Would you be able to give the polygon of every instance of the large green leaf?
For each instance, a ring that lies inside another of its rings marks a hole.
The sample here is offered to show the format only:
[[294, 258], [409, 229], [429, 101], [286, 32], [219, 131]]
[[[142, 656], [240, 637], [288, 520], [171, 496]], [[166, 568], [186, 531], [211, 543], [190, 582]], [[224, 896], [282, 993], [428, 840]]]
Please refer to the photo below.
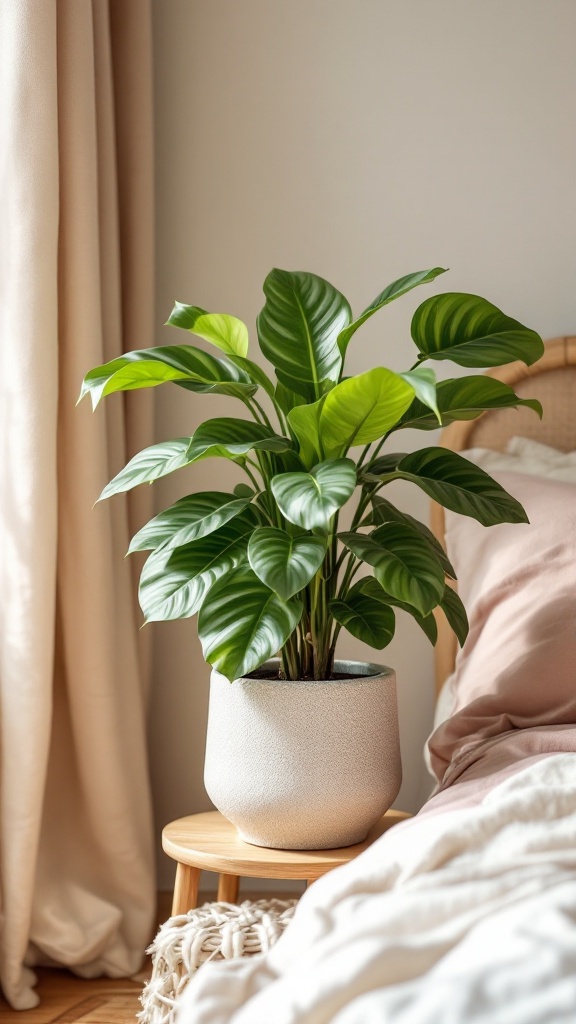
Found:
[[234, 418], [215, 418], [204, 423], [197, 429], [190, 441], [188, 451], [188, 461], [193, 462], [206, 457], [239, 458], [254, 449], [276, 452], [288, 451], [291, 447], [291, 442], [287, 439], [275, 434], [268, 428], [258, 423]]
[[203, 351], [187, 345], [176, 345], [133, 351], [93, 369], [84, 377], [79, 400], [90, 393], [93, 409], [104, 396], [117, 392], [153, 387], [166, 382], [172, 382], [198, 393], [210, 393], [227, 395], [244, 399], [254, 394], [256, 387], [247, 374], [228, 360], [218, 359]]
[[185, 329], [211, 343], [229, 355], [245, 357], [248, 351], [249, 340], [247, 327], [242, 321], [235, 317], [227, 314], [209, 313], [201, 308], [176, 302], [166, 324]]
[[398, 375], [382, 366], [342, 381], [326, 396], [320, 417], [320, 438], [325, 452], [330, 455], [342, 454], [351, 446], [369, 443], [380, 438], [396, 424], [410, 405], [414, 397], [414, 387]]
[[437, 389], [436, 376], [434, 371], [428, 368], [419, 367], [399, 375], [413, 387], [417, 401], [433, 412], [436, 424], [441, 424], [442, 422], [437, 399]]
[[159, 443], [146, 448], [134, 456], [128, 463], [104, 488], [98, 500], [102, 500], [116, 494], [125, 492], [142, 483], [151, 483], [155, 480], [167, 475], [180, 468], [189, 464], [190, 460], [187, 454], [191, 438], [179, 438], [174, 440]]
[[369, 595], [361, 591], [351, 590], [344, 600], [336, 599], [329, 602], [329, 611], [340, 625], [347, 629], [352, 635], [376, 649], [380, 650], [387, 646], [393, 638], [395, 629], [395, 616], [391, 607], [387, 604], [374, 601]]
[[[442, 381], [437, 386], [436, 397], [443, 427], [454, 421], [474, 419], [486, 410], [522, 406], [533, 409], [541, 418], [542, 414], [541, 404], [535, 399], [523, 399], [517, 396], [512, 387], [499, 380], [484, 375], [474, 375]], [[438, 425], [436, 418], [417, 396], [407, 411], [398, 427], [407, 427], [421, 429], [436, 429]]]
[[499, 308], [479, 296], [463, 293], [444, 293], [430, 298], [420, 305], [414, 314], [411, 327], [412, 337], [424, 359], [449, 359], [461, 366], [472, 367], [483, 367], [501, 365], [517, 359], [530, 365], [540, 358], [544, 351], [543, 342], [539, 335], [503, 313]]
[[251, 509], [247, 509], [218, 530], [183, 546], [174, 548], [160, 548], [149, 556], [143, 568], [140, 579], [139, 598], [141, 607], [147, 621], [159, 621], [189, 617], [198, 611], [208, 591], [215, 581], [246, 559], [246, 551], [249, 537], [258, 523]]
[[271, 488], [279, 508], [287, 520], [295, 525], [307, 530], [316, 528], [327, 529], [333, 515], [351, 497], [356, 485], [356, 467], [350, 459], [326, 460], [318, 465], [309, 473], [286, 473], [275, 476], [271, 482]]
[[433, 280], [439, 275], [447, 271], [443, 268], [432, 268], [434, 269], [409, 274], [397, 279], [384, 289], [362, 313], [359, 317], [341, 331], [338, 338], [338, 344], [343, 358], [344, 358], [349, 341], [358, 328], [377, 311], [387, 304], [421, 284], [427, 283]]
[[322, 382], [327, 380], [338, 381], [341, 364], [341, 357], [337, 342], [339, 332], [351, 321], [351, 310], [345, 297], [327, 281], [311, 273], [273, 269], [264, 281], [265, 304], [257, 320], [259, 342], [263, 353], [275, 367], [279, 378], [287, 387], [312, 401], [321, 397], [323, 391]]
[[247, 675], [277, 653], [294, 630], [302, 614], [302, 604], [296, 597], [284, 602], [272, 591], [247, 567], [243, 566], [225, 576], [214, 585], [203, 604], [199, 617], [198, 630], [206, 661], [231, 681]]
[[469, 631], [469, 624], [465, 607], [455, 590], [448, 585], [446, 585], [443, 597], [440, 605], [450, 626], [455, 633], [461, 647], [463, 646]]
[[366, 525], [382, 525], [388, 522], [394, 522], [410, 526], [415, 529], [427, 540], [441, 564], [445, 573], [453, 579], [456, 579], [455, 571], [442, 546], [429, 528], [424, 524], [412, 516], [399, 510], [387, 500], [376, 494], [372, 500], [372, 515], [365, 521]]
[[360, 591], [372, 600], [392, 606], [409, 614], [420, 627], [432, 645], [436, 645], [438, 633], [437, 626], [434, 615], [430, 613], [423, 617], [410, 605], [394, 598], [385, 592], [380, 583], [371, 576], [360, 580], [349, 593]]
[[341, 540], [357, 557], [373, 566], [375, 577], [389, 595], [414, 607], [422, 616], [426, 616], [441, 600], [444, 590], [444, 572], [428, 543], [417, 530], [402, 524], [389, 523], [380, 527], [369, 536], [349, 532], [340, 535]]
[[310, 468], [319, 462], [323, 460], [324, 455], [320, 439], [320, 415], [327, 396], [324, 396], [315, 403], [294, 406], [288, 414], [288, 423], [299, 444], [300, 454], [306, 468]]
[[230, 493], [215, 491], [201, 492], [184, 497], [152, 519], [133, 537], [129, 549], [129, 554], [136, 551], [153, 550], [164, 545], [171, 548], [181, 546], [215, 531], [245, 509], [250, 502], [253, 492], [248, 488], [248, 496], [237, 497]]
[[255, 530], [250, 539], [248, 547], [248, 559], [253, 570], [262, 582], [277, 593], [282, 600], [287, 601], [307, 585], [321, 566], [326, 552], [326, 543], [324, 539], [312, 535], [291, 536], [283, 530], [270, 527], [263, 527]]
[[513, 523], [528, 522], [527, 515], [518, 501], [505, 491], [503, 487], [484, 471], [462, 456], [441, 447], [430, 447], [406, 456], [397, 464], [396, 475], [416, 484], [432, 498], [450, 510], [476, 519], [486, 527], [504, 522]]

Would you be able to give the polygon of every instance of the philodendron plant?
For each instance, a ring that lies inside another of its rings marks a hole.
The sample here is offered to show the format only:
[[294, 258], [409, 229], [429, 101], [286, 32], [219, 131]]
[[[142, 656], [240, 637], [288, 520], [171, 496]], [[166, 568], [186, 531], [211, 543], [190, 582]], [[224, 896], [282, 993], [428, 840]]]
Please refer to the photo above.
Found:
[[[399, 432], [406, 428], [429, 431], [457, 420], [476, 419], [484, 410], [526, 405], [542, 415], [538, 401], [519, 398], [507, 384], [487, 376], [467, 375], [438, 382], [429, 363], [448, 360], [466, 368], [492, 367], [518, 359], [530, 365], [543, 354], [542, 338], [478, 295], [451, 292], [430, 297], [417, 308], [410, 327], [416, 355], [411, 368], [401, 374], [381, 365], [352, 377], [345, 374], [346, 352], [362, 325], [388, 303], [445, 272], [441, 267], [404, 276], [386, 287], [356, 319], [345, 296], [324, 279], [310, 273], [273, 269], [264, 282], [265, 304], [256, 322], [260, 349], [275, 370], [276, 382], [249, 355], [248, 327], [236, 317], [177, 303], [166, 323], [197, 336], [221, 351], [219, 357], [185, 343], [129, 352], [87, 373], [80, 396], [90, 393], [94, 408], [105, 395], [170, 382], [195, 394], [232, 396], [242, 404], [244, 416], [210, 418], [191, 435], [153, 445], [137, 454], [101, 492], [104, 499], [212, 456], [238, 464], [248, 480], [229, 490], [190, 493], [152, 519], [133, 538], [129, 551], [151, 551], [141, 573], [139, 597], [146, 621], [184, 618], [196, 614], [205, 660], [230, 680], [248, 675], [279, 652], [281, 676], [291, 679], [330, 679], [341, 628], [380, 651], [391, 642], [397, 609], [409, 613], [433, 644], [437, 634], [433, 609], [440, 607], [462, 645], [468, 628], [464, 606], [446, 580], [456, 575], [444, 551], [427, 527], [386, 498], [386, 488], [393, 480], [408, 480], [446, 508], [475, 518], [484, 525], [527, 522], [523, 507], [486, 473], [458, 454], [437, 446], [402, 453]], [[355, 504], [342, 527], [342, 510], [355, 500]]]

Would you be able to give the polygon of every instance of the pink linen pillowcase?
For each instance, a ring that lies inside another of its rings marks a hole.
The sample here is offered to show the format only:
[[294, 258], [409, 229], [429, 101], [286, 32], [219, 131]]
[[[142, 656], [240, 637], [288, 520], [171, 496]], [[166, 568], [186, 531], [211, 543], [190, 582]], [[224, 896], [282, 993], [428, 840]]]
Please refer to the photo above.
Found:
[[445, 781], [455, 768], [473, 757], [475, 747], [512, 730], [576, 722], [576, 485], [564, 482], [490, 469], [491, 474], [525, 506], [531, 524], [503, 525], [487, 528], [470, 519], [448, 512], [446, 519], [447, 549], [459, 579], [459, 591], [470, 618], [470, 633], [457, 659], [455, 671], [448, 684], [455, 700], [450, 718], [438, 726], [429, 741], [431, 767], [439, 781]]

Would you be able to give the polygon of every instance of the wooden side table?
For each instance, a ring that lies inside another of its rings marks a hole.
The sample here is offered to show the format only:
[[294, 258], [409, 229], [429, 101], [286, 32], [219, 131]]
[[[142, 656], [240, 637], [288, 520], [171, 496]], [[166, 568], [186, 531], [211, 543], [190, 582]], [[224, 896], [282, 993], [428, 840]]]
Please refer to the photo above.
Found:
[[391, 827], [410, 817], [407, 813], [390, 809], [370, 831], [365, 842], [345, 848], [314, 851], [297, 851], [262, 848], [246, 843], [239, 838], [235, 827], [217, 811], [200, 813], [176, 820], [163, 828], [162, 843], [164, 851], [177, 862], [177, 869], [172, 908], [172, 916], [183, 914], [197, 905], [200, 870], [205, 869], [219, 874], [218, 901], [237, 903], [240, 877], [288, 879], [304, 879], [310, 884], [325, 873], [354, 859]]

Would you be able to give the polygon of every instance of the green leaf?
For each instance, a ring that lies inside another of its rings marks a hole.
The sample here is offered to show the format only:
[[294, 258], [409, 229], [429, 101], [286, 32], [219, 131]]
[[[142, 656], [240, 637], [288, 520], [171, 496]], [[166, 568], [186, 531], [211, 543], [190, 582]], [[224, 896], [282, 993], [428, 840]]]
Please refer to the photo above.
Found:
[[272, 476], [283, 473], [296, 473], [304, 471], [306, 467], [297, 452], [293, 448], [282, 452], [270, 452], [268, 458], [270, 463], [271, 469], [270, 475]]
[[436, 645], [438, 637], [438, 627], [434, 615], [431, 613], [426, 616], [421, 616], [413, 609], [409, 605], [404, 605], [399, 602], [392, 602], [398, 607], [410, 614], [414, 620], [424, 633], [432, 646]]
[[159, 443], [144, 449], [133, 457], [128, 463], [105, 487], [97, 500], [102, 500], [116, 494], [125, 492], [142, 483], [151, 483], [155, 480], [167, 475], [181, 467], [188, 465], [190, 461], [187, 454], [191, 438], [179, 438], [174, 440]]
[[433, 370], [426, 368], [417, 368], [399, 375], [413, 387], [418, 402], [431, 410], [434, 414], [436, 425], [442, 425], [441, 415], [438, 406], [436, 376]]
[[215, 394], [224, 396], [237, 398], [244, 402], [251, 397], [257, 389], [256, 385], [252, 383], [244, 383], [224, 382], [212, 385], [204, 385], [194, 381], [181, 379], [174, 382], [177, 386], [198, 394]]
[[461, 647], [463, 646], [469, 631], [469, 625], [466, 610], [456, 591], [447, 585], [440, 605], [450, 626], [455, 633]]
[[188, 451], [188, 461], [193, 462], [202, 458], [211, 457], [240, 458], [252, 449], [281, 452], [291, 449], [291, 443], [288, 439], [272, 433], [269, 428], [255, 422], [232, 418], [215, 418], [204, 423], [197, 429], [190, 441]]
[[189, 617], [198, 611], [207, 593], [215, 581], [246, 559], [246, 551], [249, 538], [258, 522], [251, 509], [246, 510], [215, 532], [180, 547], [168, 549], [162, 547], [149, 556], [143, 568], [140, 579], [139, 600], [147, 622], [167, 620]]
[[461, 366], [472, 367], [484, 367], [501, 365], [519, 359], [529, 366], [542, 356], [544, 349], [542, 340], [538, 334], [507, 316], [496, 306], [479, 296], [463, 293], [445, 293], [430, 298], [420, 305], [413, 316], [411, 332], [422, 358], [449, 359]]
[[273, 383], [263, 369], [256, 363], [249, 359], [233, 355], [229, 357], [229, 361], [235, 365], [242, 373], [246, 374], [251, 381], [261, 387], [270, 398], [274, 398], [275, 388]]
[[211, 590], [202, 607], [199, 617], [198, 628], [205, 660], [232, 682], [249, 674], [278, 652], [298, 624], [302, 613], [302, 604], [296, 597], [285, 603], [248, 568], [243, 566], [219, 580]]
[[253, 495], [237, 497], [230, 493], [214, 491], [198, 493], [184, 497], [152, 519], [133, 537], [129, 549], [129, 553], [146, 550], [153, 550], [164, 545], [170, 548], [181, 546], [213, 532], [244, 510]]
[[340, 625], [347, 629], [352, 635], [376, 649], [380, 650], [387, 646], [393, 638], [395, 629], [395, 616], [391, 606], [376, 602], [366, 593], [351, 590], [345, 600], [336, 599], [329, 602], [329, 611]]
[[196, 392], [222, 394], [245, 399], [254, 394], [256, 388], [248, 375], [226, 360], [218, 359], [200, 350], [187, 345], [176, 345], [133, 351], [91, 370], [84, 378], [79, 400], [90, 393], [93, 409], [104, 396], [117, 392], [153, 387], [169, 381]]
[[279, 380], [276, 386], [274, 393], [275, 399], [283, 413], [286, 415], [295, 407], [307, 404], [304, 396], [293, 391]]
[[298, 405], [292, 408], [287, 417], [289, 425], [299, 444], [300, 456], [307, 469], [322, 461], [324, 456], [319, 434], [320, 416], [326, 397], [324, 396], [316, 402], [311, 404]]
[[320, 438], [326, 454], [341, 454], [350, 446], [369, 443], [380, 438], [398, 422], [413, 400], [414, 388], [397, 374], [385, 368], [377, 368], [342, 381], [327, 395], [320, 415]]
[[422, 616], [426, 616], [441, 600], [444, 590], [444, 571], [427, 542], [418, 531], [406, 525], [390, 523], [380, 527], [370, 536], [353, 533], [342, 533], [340, 538], [348, 549], [361, 559], [374, 567], [376, 579], [389, 595], [414, 607]]
[[263, 527], [255, 530], [250, 539], [248, 547], [248, 558], [252, 569], [263, 583], [277, 594], [282, 600], [287, 601], [306, 586], [314, 576], [322, 564], [326, 550], [326, 539], [308, 535], [293, 537], [281, 529]]
[[399, 462], [405, 457], [407, 453], [388, 453], [374, 459], [367, 464], [361, 475], [361, 480], [373, 483], [377, 482], [391, 474], [395, 473]]
[[343, 359], [346, 352], [349, 341], [358, 328], [377, 311], [387, 304], [421, 284], [427, 283], [433, 280], [439, 275], [447, 271], [443, 268], [438, 268], [414, 273], [401, 277], [385, 288], [361, 314], [358, 318], [340, 332], [338, 339], [339, 348]]
[[351, 310], [345, 297], [327, 281], [311, 273], [273, 269], [264, 281], [265, 304], [257, 320], [259, 342], [263, 353], [275, 367], [279, 380], [290, 389], [305, 396], [310, 402], [320, 398], [323, 392], [322, 382], [326, 380], [338, 381], [341, 364], [341, 357], [337, 342], [339, 332], [351, 321]]
[[130, 353], [142, 357], [136, 361], [124, 357], [120, 357], [93, 369], [84, 377], [78, 402], [89, 393], [94, 410], [105, 395], [118, 391], [152, 387], [164, 383], [186, 378], [187, 374], [181, 370], [166, 364], [162, 361], [157, 361], [145, 357], [145, 349], [140, 353]]
[[407, 513], [402, 512], [381, 496], [375, 495], [372, 501], [372, 516], [366, 521], [366, 525], [380, 525], [390, 522], [394, 522], [410, 526], [415, 529], [425, 538], [432, 548], [445, 573], [453, 579], [456, 579], [455, 571], [442, 546], [429, 528], [418, 520]]
[[[442, 381], [437, 386], [437, 402], [443, 427], [454, 421], [476, 419], [484, 410], [524, 406], [532, 409], [542, 418], [542, 405], [535, 399], [521, 399], [508, 384], [488, 376], [473, 375]], [[405, 414], [402, 421], [398, 426], [422, 429], [436, 429], [438, 424], [435, 416], [416, 398]]]
[[395, 470], [399, 476], [416, 484], [432, 498], [450, 510], [474, 518], [485, 526], [490, 526], [505, 522], [512, 523], [529, 522], [526, 514], [519, 502], [505, 491], [503, 487], [484, 471], [459, 454], [440, 447], [430, 447], [405, 456]]
[[305, 529], [327, 529], [334, 514], [351, 497], [356, 485], [356, 471], [354, 463], [349, 459], [326, 460], [318, 465], [309, 473], [286, 473], [275, 476], [271, 482], [271, 488], [279, 508], [288, 521]]
[[166, 324], [185, 329], [213, 344], [228, 355], [246, 357], [248, 350], [249, 340], [247, 327], [242, 321], [235, 317], [227, 314], [209, 313], [200, 308], [176, 302]]
[[234, 487], [233, 492], [234, 496], [238, 498], [246, 498], [250, 500], [255, 496], [256, 492], [253, 488], [243, 483], [239, 483]]
[[420, 627], [432, 645], [436, 645], [438, 633], [436, 621], [432, 612], [423, 617], [411, 606], [388, 595], [374, 578], [368, 577], [359, 581], [352, 589], [354, 591], [358, 590], [367, 595], [371, 600], [390, 605], [409, 614]]

